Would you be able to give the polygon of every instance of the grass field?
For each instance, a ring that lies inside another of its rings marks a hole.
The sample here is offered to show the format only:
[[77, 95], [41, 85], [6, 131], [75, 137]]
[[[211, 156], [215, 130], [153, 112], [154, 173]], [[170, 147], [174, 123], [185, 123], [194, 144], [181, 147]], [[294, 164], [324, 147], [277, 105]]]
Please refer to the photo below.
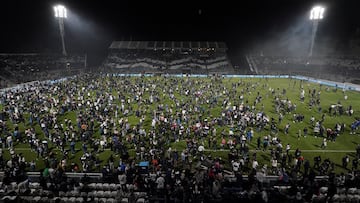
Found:
[[[217, 95], [217, 106], [211, 107], [205, 102], [198, 105], [203, 109], [202, 118], [210, 118], [220, 117], [222, 111], [226, 108], [221, 105], [224, 99], [229, 99], [230, 106], [240, 104], [239, 96], [244, 95], [244, 101], [247, 99], [251, 107], [258, 93], [263, 97], [261, 103], [255, 105], [256, 111], [262, 109], [270, 118], [274, 118], [277, 122], [279, 115], [275, 112], [274, 96], [277, 95], [282, 99], [288, 99], [296, 104], [296, 110], [288, 114], [284, 114], [284, 120], [277, 126], [279, 130], [278, 136], [282, 141], [284, 148], [288, 142], [293, 150], [297, 148], [302, 149], [304, 158], [313, 161], [313, 157], [321, 155], [323, 159], [329, 158], [336, 163], [336, 172], [342, 172], [341, 161], [343, 156], [349, 155], [351, 160], [355, 157], [355, 148], [360, 142], [359, 132], [357, 135], [350, 135], [350, 126], [353, 121], [360, 116], [360, 92], [348, 91], [344, 92], [340, 89], [336, 89], [311, 83], [304, 81], [302, 84], [299, 80], [281, 79], [248, 79], [226, 78], [219, 81], [215, 81], [209, 78], [202, 78], [176, 79], [178, 83], [174, 83], [171, 78], [165, 79], [158, 77], [147, 77], [141, 79], [144, 84], [157, 84], [156, 90], [160, 92], [159, 97], [161, 101], [164, 105], [175, 106], [175, 100], [168, 97], [163, 91], [167, 92], [170, 88], [174, 90], [174, 95], [176, 99], [186, 102], [194, 102], [193, 97], [184, 97], [181, 92], [183, 86], [179, 81], [185, 82], [186, 79], [192, 81], [192, 88], [203, 91], [202, 96], [211, 99], [213, 92], [206, 88], [206, 84], [213, 84], [215, 88], [224, 86], [229, 93], [229, 97], [224, 94]], [[310, 117], [314, 116], [316, 120], [320, 120], [323, 114], [325, 114], [324, 127], [333, 129], [336, 123], [346, 123], [345, 132], [341, 133], [335, 142], [329, 142], [327, 147], [324, 151], [320, 148], [323, 138], [313, 136], [313, 129], [310, 123]], [[28, 162], [35, 159], [37, 164], [37, 169], [41, 169], [45, 166], [42, 158], [36, 159], [36, 153], [31, 151], [28, 144], [20, 143], [15, 143], [15, 149], [16, 153], [22, 153]], [[355, 112], [351, 117], [345, 114], [333, 116], [328, 113], [329, 105], [341, 103], [346, 110], [351, 104]], [[310, 96], [307, 91], [314, 89], [321, 92], [320, 97], [322, 110], [320, 113], [317, 107], [309, 108], [309, 102]], [[123, 90], [120, 86], [115, 85], [100, 91], [107, 91], [112, 93], [115, 98], [120, 91], [126, 98], [133, 98], [132, 93]], [[148, 105], [146, 112], [146, 118], [144, 122], [144, 128], [148, 131], [151, 127], [152, 113], [157, 104]], [[267, 125], [264, 130], [260, 132], [255, 131], [254, 138], [249, 145], [251, 150], [256, 150], [256, 140], [259, 136], [263, 137], [271, 132]], [[61, 124], [65, 119], [71, 119], [73, 124], [76, 123], [76, 119], [79, 112], [71, 111], [57, 118]], [[74, 155], [70, 155], [70, 159], [68, 163], [73, 162], [78, 162], [80, 167], [80, 157], [82, 156], [81, 143], [77, 143], [76, 148], [80, 150]], [[270, 153], [259, 151], [259, 163], [270, 165]], [[221, 151], [206, 151], [214, 157], [222, 157], [223, 160], [227, 161], [227, 150]], [[184, 139], [179, 142], [173, 142], [168, 145], [179, 150], [185, 149], [186, 145]], [[218, 143], [221, 141], [220, 131], [224, 130], [228, 133], [230, 126], [216, 126]], [[97, 154], [104, 164], [112, 152], [107, 150]], [[19, 128], [22, 133], [29, 127], [28, 119], [29, 115], [25, 113], [25, 123], [19, 123]], [[127, 117], [132, 126], [138, 124], [139, 118], [134, 115], [133, 111]], [[45, 139], [38, 122], [33, 125], [39, 138]], [[295, 113], [303, 114], [305, 118], [303, 122], [294, 122], [293, 115]], [[298, 132], [303, 130], [304, 126], [309, 128], [309, 133], [307, 137], [302, 137], [298, 138]], [[300, 102], [300, 90], [301, 84], [305, 91], [305, 102]], [[95, 137], [100, 137], [99, 128], [100, 123], [95, 122]], [[59, 150], [49, 142], [50, 146], [60, 159], [62, 155]], [[288, 136], [284, 134], [284, 129], [287, 122], [291, 125]], [[15, 127], [10, 121], [6, 121], [7, 127], [11, 133]], [[140, 78], [130, 78], [129, 80], [133, 85], [139, 82]], [[145, 107], [135, 103], [131, 104], [134, 110]], [[8, 160], [10, 156], [8, 150], [4, 150], [4, 158]], [[96, 90], [91, 90], [89, 99], [94, 99]], [[133, 147], [129, 143], [130, 153], [132, 157], [135, 153]], [[232, 91], [232, 84], [241, 82], [241, 84]], [[149, 91], [145, 91], [142, 98], [148, 98], [150, 95]], [[87, 81], [81, 81], [77, 83], [86, 86]], [[109, 81], [109, 77], [98, 81], [106, 82]], [[5, 108], [5, 104], [0, 104], [0, 111]], [[120, 101], [114, 101], [114, 105], [120, 105]], [[275, 89], [275, 94], [272, 94], [269, 89]], [[207, 147], [207, 139], [204, 139], [204, 146]], [[281, 93], [284, 88], [287, 94], [283, 95]], [[120, 112], [118, 118], [124, 117]], [[118, 162], [118, 158], [116, 158], [115, 166]], [[343, 98], [346, 94], [348, 99]]]

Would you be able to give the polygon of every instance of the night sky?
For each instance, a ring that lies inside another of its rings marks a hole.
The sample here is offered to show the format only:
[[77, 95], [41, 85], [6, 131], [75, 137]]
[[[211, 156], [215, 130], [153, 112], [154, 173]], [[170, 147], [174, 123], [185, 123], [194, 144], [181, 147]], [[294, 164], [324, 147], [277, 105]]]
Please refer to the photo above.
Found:
[[346, 42], [355, 32], [356, 28], [360, 26], [360, 0], [344, 0], [322, 1], [291, 0], [283, 1], [270, 0], [260, 1], [255, 0], [247, 1], [174, 0], [163, 1], [123, 0], [114, 1], [86, 0], [59, 1], [27, 0], [6, 0], [1, 2], [0, 20], [1, 24], [1, 40], [0, 52], [61, 52], [61, 46], [58, 25], [53, 12], [53, 5], [62, 4], [68, 8], [68, 18], [65, 22], [66, 44], [69, 53], [82, 52], [104, 55], [107, 48], [113, 40], [134, 40], [225, 41], [228, 45], [230, 54], [245, 52], [270, 40], [276, 39], [285, 34], [289, 38], [302, 32], [308, 34], [311, 25], [308, 19], [309, 11], [313, 5], [321, 4], [326, 7], [325, 19], [320, 23], [318, 34], [322, 39]]

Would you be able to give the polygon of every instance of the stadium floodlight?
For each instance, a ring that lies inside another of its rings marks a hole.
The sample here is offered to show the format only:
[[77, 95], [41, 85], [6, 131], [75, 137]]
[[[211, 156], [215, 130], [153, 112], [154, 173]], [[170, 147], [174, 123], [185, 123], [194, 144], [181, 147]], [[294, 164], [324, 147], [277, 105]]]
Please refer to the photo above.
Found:
[[56, 5], [58, 6], [54, 6], [55, 17], [58, 18], [60, 31], [62, 46], [62, 52], [65, 57], [67, 54], [65, 47], [65, 43], [64, 36], [65, 35], [64, 28], [64, 18], [67, 18], [67, 9], [62, 5]]
[[316, 34], [318, 27], [318, 25], [319, 21], [323, 19], [324, 17], [325, 8], [321, 6], [315, 6], [311, 9], [309, 19], [311, 20], [313, 24], [312, 29], [312, 33], [310, 49], [309, 53], [309, 57], [312, 57], [314, 44], [315, 42]]
[[56, 5], [58, 6], [54, 6], [55, 17], [60, 18], [67, 18], [67, 12], [66, 8], [62, 5]]
[[325, 8], [320, 6], [317, 6], [313, 7], [310, 13], [310, 20], [318, 20], [323, 19], [323, 15], [325, 10]]

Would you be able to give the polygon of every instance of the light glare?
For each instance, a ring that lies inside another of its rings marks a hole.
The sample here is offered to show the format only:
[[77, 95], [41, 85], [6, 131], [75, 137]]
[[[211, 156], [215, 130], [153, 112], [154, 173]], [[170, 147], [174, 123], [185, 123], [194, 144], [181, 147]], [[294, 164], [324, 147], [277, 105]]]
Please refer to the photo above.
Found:
[[67, 18], [67, 11], [65, 7], [61, 5], [56, 5], [58, 6], [54, 6], [55, 17], [62, 18]]
[[323, 15], [324, 15], [325, 8], [320, 6], [317, 6], [313, 7], [310, 13], [310, 20], [319, 20], [323, 19]]

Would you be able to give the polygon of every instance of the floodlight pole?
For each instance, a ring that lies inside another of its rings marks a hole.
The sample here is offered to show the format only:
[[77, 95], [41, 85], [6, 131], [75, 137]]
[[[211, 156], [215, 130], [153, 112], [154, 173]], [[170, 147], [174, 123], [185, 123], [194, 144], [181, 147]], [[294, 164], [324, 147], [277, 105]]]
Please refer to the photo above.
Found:
[[319, 20], [313, 20], [312, 23], [313, 21], [312, 32], [311, 43], [310, 48], [309, 57], [312, 57], [314, 44], [315, 43], [316, 33], [318, 28], [318, 24]]
[[59, 19], [59, 26], [61, 38], [62, 44], [62, 54], [65, 56], [67, 56], [66, 47], [65, 49], [65, 45], [64, 34], [65, 36], [64, 27], [64, 20], [62, 19], [65, 19], [61, 17], [57, 18]]
[[320, 20], [323, 19], [323, 16], [325, 8], [321, 6], [316, 6], [312, 8], [310, 12], [310, 20], [311, 20], [313, 25], [312, 26], [312, 31], [311, 42], [309, 54], [309, 57], [312, 57], [313, 53], [313, 48], [315, 43], [317, 28], [318, 30], [318, 25]]
[[56, 5], [58, 6], [54, 6], [55, 16], [57, 18], [58, 18], [60, 32], [62, 45], [62, 54], [65, 56], [67, 56], [67, 53], [65, 47], [65, 42], [64, 38], [65, 34], [64, 29], [64, 18], [67, 18], [67, 13], [66, 8], [62, 5]]

